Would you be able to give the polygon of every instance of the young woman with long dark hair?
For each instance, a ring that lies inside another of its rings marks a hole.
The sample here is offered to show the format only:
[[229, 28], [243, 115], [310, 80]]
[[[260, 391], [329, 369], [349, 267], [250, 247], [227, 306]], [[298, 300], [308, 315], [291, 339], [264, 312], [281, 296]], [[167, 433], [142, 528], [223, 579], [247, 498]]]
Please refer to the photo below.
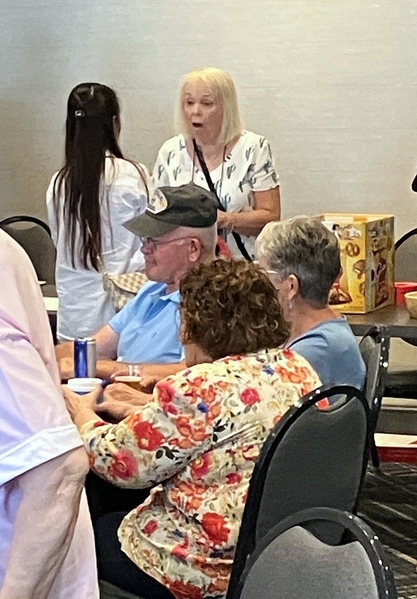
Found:
[[56, 281], [59, 300], [57, 335], [60, 341], [89, 336], [108, 322], [115, 313], [108, 296], [102, 285], [102, 271], [117, 274], [142, 270], [144, 265], [139, 238], [123, 227], [123, 223], [145, 211], [151, 180], [146, 167], [124, 158], [118, 142], [120, 130], [120, 110], [117, 96], [111, 88], [97, 83], [83, 83], [76, 86], [69, 95], [67, 108], [65, 152], [65, 165], [53, 176], [47, 192], [47, 211], [53, 239], [57, 249]]

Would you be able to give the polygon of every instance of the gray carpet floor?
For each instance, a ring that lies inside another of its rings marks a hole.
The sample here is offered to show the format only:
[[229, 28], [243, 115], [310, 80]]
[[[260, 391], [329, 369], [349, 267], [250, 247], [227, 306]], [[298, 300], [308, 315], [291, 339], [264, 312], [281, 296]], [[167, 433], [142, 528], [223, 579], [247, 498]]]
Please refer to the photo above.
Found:
[[383, 543], [396, 580], [399, 599], [417, 599], [417, 465], [392, 463], [381, 464], [380, 472], [370, 468], [367, 473], [359, 507], [358, 514], [372, 527]]

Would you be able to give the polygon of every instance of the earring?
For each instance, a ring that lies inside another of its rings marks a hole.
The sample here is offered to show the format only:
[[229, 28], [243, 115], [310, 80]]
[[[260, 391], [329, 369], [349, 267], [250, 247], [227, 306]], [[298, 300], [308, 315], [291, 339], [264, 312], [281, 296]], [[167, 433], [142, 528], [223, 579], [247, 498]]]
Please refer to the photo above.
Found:
[[293, 299], [289, 300], [288, 307], [289, 310], [292, 310], [293, 308], [293, 300], [291, 300]]

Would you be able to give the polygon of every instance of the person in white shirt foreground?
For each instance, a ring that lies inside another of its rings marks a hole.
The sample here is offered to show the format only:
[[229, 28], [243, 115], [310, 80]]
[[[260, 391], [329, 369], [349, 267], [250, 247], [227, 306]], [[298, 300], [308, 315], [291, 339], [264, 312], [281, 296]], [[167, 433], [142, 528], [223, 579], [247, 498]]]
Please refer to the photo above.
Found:
[[36, 274], [25, 252], [5, 233], [0, 230], [0, 269], [2, 273], [2, 284], [0, 292], [0, 575], [0, 599], [98, 599], [98, 591], [93, 534], [83, 489], [84, 478], [88, 470], [88, 461], [81, 439], [64, 406], [49, 324]]

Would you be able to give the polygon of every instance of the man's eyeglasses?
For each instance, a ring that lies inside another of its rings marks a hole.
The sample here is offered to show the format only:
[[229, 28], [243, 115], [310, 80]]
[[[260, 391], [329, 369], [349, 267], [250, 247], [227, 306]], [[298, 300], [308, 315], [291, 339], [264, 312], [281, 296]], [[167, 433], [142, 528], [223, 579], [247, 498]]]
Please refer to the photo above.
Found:
[[166, 245], [174, 242], [189, 239], [192, 237], [186, 236], [185, 237], [181, 237], [163, 241], [156, 240], [150, 237], [140, 237], [141, 242], [142, 246], [147, 245], [149, 245], [152, 251], [155, 251], [159, 245]]

